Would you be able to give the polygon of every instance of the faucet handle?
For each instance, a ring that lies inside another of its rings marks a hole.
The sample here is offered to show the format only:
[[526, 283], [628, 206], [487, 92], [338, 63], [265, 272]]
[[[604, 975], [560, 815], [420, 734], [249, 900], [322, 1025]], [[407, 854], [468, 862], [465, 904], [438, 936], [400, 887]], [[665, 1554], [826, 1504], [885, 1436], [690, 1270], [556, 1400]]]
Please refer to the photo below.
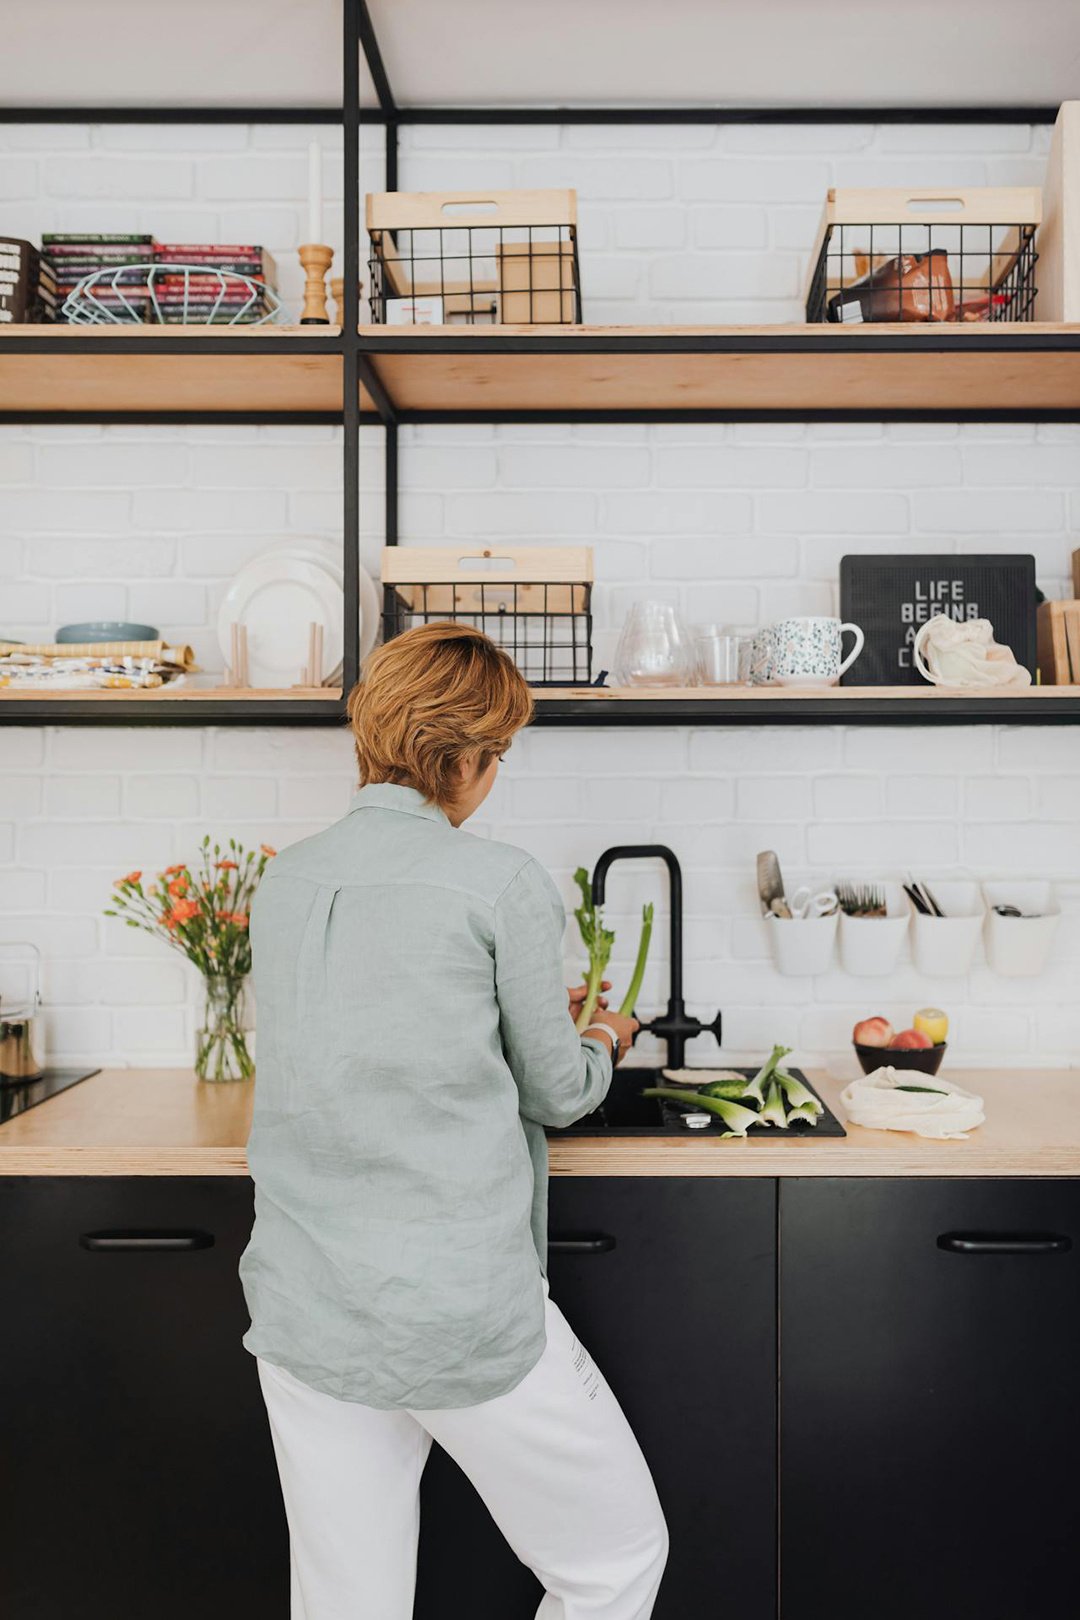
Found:
[[718, 1046], [722, 1044], [722, 1012], [718, 1011], [713, 1021], [707, 1024], [702, 1024], [701, 1029], [702, 1033], [710, 1032], [715, 1036]]

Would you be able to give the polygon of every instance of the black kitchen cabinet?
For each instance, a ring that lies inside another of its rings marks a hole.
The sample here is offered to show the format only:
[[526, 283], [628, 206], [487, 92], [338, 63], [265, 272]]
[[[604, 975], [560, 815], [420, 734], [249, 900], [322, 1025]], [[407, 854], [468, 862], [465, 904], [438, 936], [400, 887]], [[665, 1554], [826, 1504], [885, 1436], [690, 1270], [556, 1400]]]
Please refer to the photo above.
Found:
[[0, 1181], [0, 1378], [4, 1392], [0, 1455], [4, 1487], [0, 1609], [12, 1620], [122, 1620], [145, 1614], [157, 1620], [234, 1620], [237, 1615], [288, 1620], [288, 1549], [279, 1485], [254, 1361], [239, 1343], [248, 1323], [236, 1268], [252, 1224], [252, 1186], [246, 1177], [8, 1178]]
[[1075, 1611], [1074, 1549], [1080, 1442], [1080, 1183], [1074, 1180], [782, 1180], [780, 1184], [781, 1436], [781, 1587], [783, 1620], [912, 1620], [956, 1620], [1041, 1620]]
[[[552, 1181], [550, 1196], [550, 1291], [617, 1394], [651, 1466], [671, 1529], [671, 1553], [654, 1620], [682, 1620], [723, 1612], [748, 1620], [774, 1620], [776, 1613], [775, 1544], [776, 1339], [775, 1334], [775, 1182], [746, 1179], [565, 1178]], [[424, 1478], [416, 1620], [441, 1620], [451, 1592], [471, 1620], [532, 1620], [541, 1590], [509, 1551], [473, 1489], [452, 1463], [435, 1448]]]

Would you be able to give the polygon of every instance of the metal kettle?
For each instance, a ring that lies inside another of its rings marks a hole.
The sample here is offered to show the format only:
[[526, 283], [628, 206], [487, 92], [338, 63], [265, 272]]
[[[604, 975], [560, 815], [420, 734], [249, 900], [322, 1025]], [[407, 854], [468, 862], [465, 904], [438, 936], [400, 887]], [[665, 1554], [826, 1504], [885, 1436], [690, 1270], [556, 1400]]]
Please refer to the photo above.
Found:
[[41, 958], [39, 948], [31, 942], [14, 942], [16, 947], [32, 951], [35, 961], [32, 994], [22, 1003], [0, 997], [0, 1084], [24, 1082], [40, 1077], [44, 1070], [45, 1045], [41, 995]]

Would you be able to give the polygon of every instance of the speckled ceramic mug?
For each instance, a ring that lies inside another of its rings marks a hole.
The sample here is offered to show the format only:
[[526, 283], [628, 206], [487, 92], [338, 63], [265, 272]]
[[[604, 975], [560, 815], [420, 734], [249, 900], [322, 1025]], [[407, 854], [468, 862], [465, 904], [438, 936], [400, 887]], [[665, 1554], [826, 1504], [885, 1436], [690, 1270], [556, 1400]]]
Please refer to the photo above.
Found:
[[[787, 687], [833, 685], [854, 662], [864, 647], [864, 634], [857, 625], [826, 616], [807, 616], [782, 620], [772, 627], [772, 680]], [[855, 638], [854, 646], [846, 658], [842, 657], [842, 637], [846, 630]]]

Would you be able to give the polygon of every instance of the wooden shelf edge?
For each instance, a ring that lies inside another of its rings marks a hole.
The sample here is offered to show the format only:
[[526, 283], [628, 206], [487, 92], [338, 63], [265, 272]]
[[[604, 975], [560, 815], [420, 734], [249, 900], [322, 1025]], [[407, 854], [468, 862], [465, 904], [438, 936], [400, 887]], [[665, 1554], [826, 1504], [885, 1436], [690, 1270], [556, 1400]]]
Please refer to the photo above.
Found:
[[639, 704], [671, 702], [696, 702], [705, 707], [719, 703], [758, 702], [789, 704], [811, 701], [903, 700], [930, 703], [938, 701], [958, 701], [989, 704], [1014, 703], [1020, 706], [1035, 699], [1069, 700], [1080, 701], [1080, 685], [1036, 686], [1009, 691], [907, 686], [827, 686], [802, 688], [732, 685], [728, 686], [668, 688], [656, 687], [548, 687], [533, 689], [537, 703], [562, 701]]
[[21, 690], [9, 687], [0, 687], [0, 703], [36, 701], [49, 703], [98, 702], [122, 704], [137, 701], [160, 703], [181, 703], [187, 701], [233, 702], [272, 701], [291, 702], [321, 700], [330, 703], [340, 703], [344, 694], [341, 688], [298, 687], [286, 688], [186, 687], [171, 691], [167, 688], [152, 690]]

